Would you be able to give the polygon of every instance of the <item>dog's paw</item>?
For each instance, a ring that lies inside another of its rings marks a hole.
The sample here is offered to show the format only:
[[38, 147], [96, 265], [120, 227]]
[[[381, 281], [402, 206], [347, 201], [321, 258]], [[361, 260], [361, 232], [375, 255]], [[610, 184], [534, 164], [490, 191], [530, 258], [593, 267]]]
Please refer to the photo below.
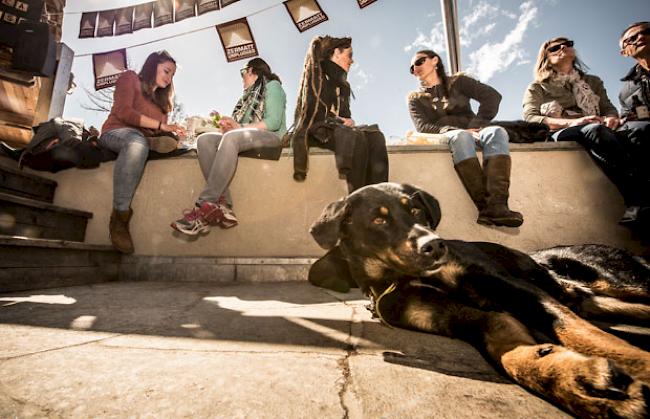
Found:
[[606, 358], [585, 356], [561, 346], [547, 344], [531, 346], [520, 346], [505, 354], [502, 358], [504, 369], [518, 382], [528, 388], [545, 396], [580, 417], [607, 418], [646, 418], [650, 416], [650, 390], [647, 383], [640, 381]]

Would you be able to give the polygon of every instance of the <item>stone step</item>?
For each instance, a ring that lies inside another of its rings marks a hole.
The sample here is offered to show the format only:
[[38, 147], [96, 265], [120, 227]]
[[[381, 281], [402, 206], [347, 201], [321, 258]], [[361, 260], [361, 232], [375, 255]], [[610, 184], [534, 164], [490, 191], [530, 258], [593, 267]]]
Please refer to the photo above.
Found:
[[0, 192], [8, 194], [27, 198], [49, 203], [53, 202], [54, 195], [58, 182], [25, 172], [4, 162], [0, 162]]
[[64, 208], [33, 199], [15, 196], [11, 194], [0, 192], [0, 234], [12, 236], [21, 236], [33, 238], [54, 239], [82, 242], [85, 238], [85, 233], [88, 220], [93, 217], [92, 213], [73, 209]]
[[0, 235], [0, 292], [18, 291], [92, 284], [118, 280], [121, 255], [110, 246], [86, 244], [79, 242], [62, 240], [38, 239]]

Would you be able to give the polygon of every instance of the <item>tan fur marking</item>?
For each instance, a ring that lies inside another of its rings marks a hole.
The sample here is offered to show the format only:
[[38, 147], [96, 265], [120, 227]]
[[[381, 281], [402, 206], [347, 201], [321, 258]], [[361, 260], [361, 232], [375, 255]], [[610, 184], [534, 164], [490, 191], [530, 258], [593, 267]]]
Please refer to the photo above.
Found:
[[438, 270], [437, 275], [451, 290], [457, 287], [457, 278], [461, 275], [465, 273], [465, 268], [462, 266], [454, 262], [451, 262], [444, 265]]
[[424, 305], [413, 302], [408, 304], [404, 312], [404, 317], [412, 327], [416, 328], [423, 331], [431, 331], [433, 319], [432, 313], [430, 309]]
[[364, 260], [363, 267], [364, 271], [370, 278], [375, 279], [379, 279], [383, 278], [384, 273], [386, 269], [386, 265], [378, 259], [371, 259], [369, 258]]
[[380, 214], [385, 216], [389, 214], [389, 209], [386, 207], [381, 206], [379, 210]]
[[407, 197], [404, 197], [400, 198], [400, 203], [405, 206], [408, 206], [409, 203], [409, 199]]

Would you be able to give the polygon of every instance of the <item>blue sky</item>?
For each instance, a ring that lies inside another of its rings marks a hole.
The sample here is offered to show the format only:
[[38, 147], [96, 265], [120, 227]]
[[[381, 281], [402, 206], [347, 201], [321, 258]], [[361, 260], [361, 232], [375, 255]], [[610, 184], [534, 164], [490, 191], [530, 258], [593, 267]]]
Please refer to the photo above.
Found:
[[[406, 105], [407, 93], [418, 87], [417, 81], [408, 71], [410, 58], [417, 49], [432, 48], [446, 57], [439, 0], [381, 0], [360, 10], [355, 0], [318, 0], [330, 20], [302, 33], [298, 33], [281, 0], [241, 0], [221, 10], [165, 26], [111, 38], [78, 39], [80, 12], [109, 9], [146, 2], [127, 0], [68, 0], [64, 16], [63, 41], [79, 55], [108, 51], [126, 47], [130, 64], [138, 71], [149, 52], [167, 49], [180, 65], [174, 81], [178, 98], [188, 115], [206, 115], [213, 109], [229, 114], [241, 92], [241, 81], [238, 71], [246, 61], [227, 63], [214, 25], [247, 16], [261, 56], [281, 78], [288, 98], [287, 115], [290, 126], [305, 52], [312, 37], [325, 34], [352, 37], [355, 63], [350, 70], [349, 80], [357, 97], [351, 104], [353, 118], [358, 123], [378, 123], [388, 138], [396, 139], [413, 129]], [[520, 119], [523, 92], [532, 79], [533, 67], [540, 44], [551, 37], [566, 36], [574, 40], [578, 54], [589, 67], [591, 72], [604, 80], [610, 98], [617, 107], [620, 79], [633, 64], [633, 60], [619, 55], [617, 42], [621, 31], [633, 21], [650, 20], [648, 0], [595, 1], [591, 0], [544, 0], [514, 1], [458, 0], [461, 32], [461, 69], [498, 89], [504, 97], [497, 118], [503, 120]], [[73, 65], [77, 89], [66, 100], [65, 116], [83, 118], [88, 125], [100, 126], [107, 114], [84, 110], [80, 104], [89, 103], [81, 86], [93, 89], [93, 70], [90, 56], [77, 56]], [[165, 37], [169, 39], [129, 48], [133, 45], [154, 41]]]

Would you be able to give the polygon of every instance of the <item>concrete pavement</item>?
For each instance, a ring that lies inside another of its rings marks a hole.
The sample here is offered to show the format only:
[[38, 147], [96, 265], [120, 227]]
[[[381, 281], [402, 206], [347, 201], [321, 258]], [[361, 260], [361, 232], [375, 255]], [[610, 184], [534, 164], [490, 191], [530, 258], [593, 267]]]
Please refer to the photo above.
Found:
[[328, 418], [556, 418], [568, 415], [502, 377], [470, 346], [461, 341], [386, 327], [370, 317], [360, 293], [340, 294], [319, 289], [302, 282], [236, 284], [147, 282], [117, 282], [94, 285], [5, 294], [0, 294], [0, 418], [26, 417], [109, 417]]

